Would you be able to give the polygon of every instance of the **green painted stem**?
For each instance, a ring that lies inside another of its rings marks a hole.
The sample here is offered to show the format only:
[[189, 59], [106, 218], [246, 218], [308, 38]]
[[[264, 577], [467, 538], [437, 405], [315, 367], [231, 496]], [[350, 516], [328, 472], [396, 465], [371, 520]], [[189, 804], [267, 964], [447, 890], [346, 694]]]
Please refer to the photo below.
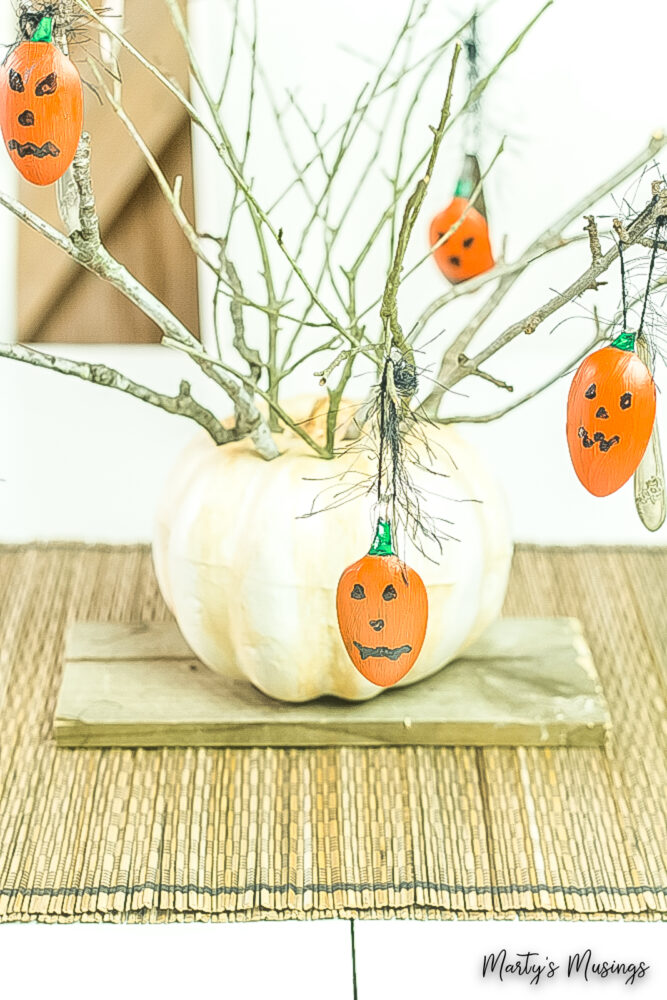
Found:
[[368, 555], [377, 555], [382, 556], [395, 555], [392, 540], [391, 526], [390, 522], [379, 519], [377, 525], [375, 537]]
[[624, 331], [614, 340], [610, 346], [626, 351], [635, 351], [636, 334], [634, 333]]
[[36, 42], [41, 42], [52, 43], [52, 17], [43, 17], [40, 21], [35, 31], [32, 36], [31, 41]]

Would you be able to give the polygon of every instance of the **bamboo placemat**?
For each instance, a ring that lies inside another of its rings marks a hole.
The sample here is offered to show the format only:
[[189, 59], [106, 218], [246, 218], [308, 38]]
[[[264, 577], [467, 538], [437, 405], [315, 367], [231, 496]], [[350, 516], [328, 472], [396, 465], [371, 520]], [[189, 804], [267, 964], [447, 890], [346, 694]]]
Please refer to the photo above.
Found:
[[612, 736], [608, 750], [427, 748], [64, 750], [55, 747], [50, 731], [60, 680], [65, 626], [76, 620], [140, 622], [166, 620], [147, 549], [72, 546], [0, 548], [0, 920], [125, 921], [296, 919], [327, 917], [509, 918], [664, 919], [667, 914], [667, 771], [665, 691], [667, 676], [667, 550], [519, 548], [506, 605], [507, 615], [571, 615], [582, 619], [612, 715]]

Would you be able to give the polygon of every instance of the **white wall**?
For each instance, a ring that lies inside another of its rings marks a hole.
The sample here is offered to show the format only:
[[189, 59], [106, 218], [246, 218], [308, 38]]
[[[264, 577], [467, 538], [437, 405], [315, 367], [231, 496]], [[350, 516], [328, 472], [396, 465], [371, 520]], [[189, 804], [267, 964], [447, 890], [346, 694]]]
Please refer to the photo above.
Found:
[[[649, 0], [636, 0], [630, 13], [622, 2], [559, 0], [504, 70], [487, 101], [485, 156], [492, 152], [505, 129], [509, 134], [508, 149], [487, 183], [487, 201], [497, 242], [507, 232], [512, 255], [573, 201], [644, 146], [652, 129], [667, 125], [661, 65], [667, 13]], [[13, 363], [0, 364], [0, 402], [4, 429], [0, 449], [0, 540], [64, 538], [131, 540], [149, 539], [153, 509], [162, 479], [191, 433], [191, 425], [122, 395]], [[579, 485], [569, 464], [563, 426], [567, 382], [562, 382], [500, 423], [467, 429], [506, 487], [516, 539], [546, 542], [665, 542], [665, 528], [655, 537], [643, 530], [634, 512], [631, 485], [605, 501], [589, 497]], [[295, 86], [312, 113], [324, 102], [331, 122], [338, 121], [368, 70], [364, 63], [342, 50], [340, 41], [372, 55], [383, 52], [406, 8], [406, 3], [310, 0], [260, 1], [261, 53], [278, 90]], [[589, 330], [584, 324], [585, 309], [574, 307], [571, 321], [550, 336], [551, 325], [519, 342], [488, 366], [499, 376], [511, 380], [520, 394], [573, 354]], [[194, 386], [200, 386], [193, 365], [161, 348], [102, 347], [62, 349], [68, 356], [101, 359], [154, 386], [176, 389], [185, 364]], [[586, 260], [577, 252], [551, 261], [518, 287], [482, 340], [548, 298], [550, 288], [563, 287]], [[488, 60], [498, 53], [538, 6], [528, 0], [497, 0], [483, 33]], [[459, 144], [444, 154], [424, 211], [422, 231], [416, 233], [414, 259], [424, 251], [428, 219], [446, 203], [460, 160]], [[279, 167], [261, 112], [254, 138], [254, 169], [259, 189], [280, 185]], [[439, 272], [428, 262], [404, 291], [403, 307], [408, 318], [444, 288]], [[7, 216], [0, 219], [0, 258], [5, 316], [11, 316], [12, 279], [6, 256], [14, 234]], [[208, 28], [203, 39], [206, 59], [219, 61], [219, 38], [210, 29], [209, 16], [220, 7], [211, 0], [192, 0], [193, 16]], [[474, 409], [503, 405], [507, 397], [484, 383], [464, 387], [475, 395], [459, 404]], [[218, 179], [200, 154], [199, 202], [215, 210]], [[443, 78], [422, 94], [423, 121], [435, 120]], [[469, 8], [460, 0], [447, 9], [435, 4], [445, 34]], [[618, 275], [610, 274], [611, 289], [600, 297], [603, 311], [610, 312], [618, 296]], [[382, 276], [379, 269], [369, 274], [361, 291], [366, 300], [375, 296]], [[658, 416], [667, 442], [667, 418], [661, 405]], [[639, 206], [648, 189], [648, 180], [633, 201]], [[2, 187], [12, 182], [2, 159]], [[219, 408], [218, 398], [202, 387], [212, 406]], [[448, 330], [461, 317], [448, 315]], [[361, 207], [357, 240], [365, 222]], [[589, 307], [596, 300], [590, 292], [583, 303]], [[610, 200], [599, 211], [615, 211]]]

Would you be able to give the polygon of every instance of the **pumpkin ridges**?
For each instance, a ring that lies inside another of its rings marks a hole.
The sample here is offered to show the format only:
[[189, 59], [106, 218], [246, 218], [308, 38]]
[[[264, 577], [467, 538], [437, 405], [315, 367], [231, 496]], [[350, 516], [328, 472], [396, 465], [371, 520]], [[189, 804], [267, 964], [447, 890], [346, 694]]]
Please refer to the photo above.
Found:
[[[488, 606], [489, 596], [499, 591], [506, 592], [510, 573], [513, 550], [512, 541], [508, 534], [509, 510], [505, 493], [499, 493], [495, 504], [481, 502], [470, 504], [477, 526], [475, 556], [482, 556], [489, 549], [494, 550], [493, 562], [478, 561], [480, 568], [478, 579], [479, 602], [471, 602], [465, 613], [474, 612], [469, 626], [467, 638], [460, 649], [465, 650], [481, 636], [490, 623], [484, 609]], [[467, 448], [467, 441], [449, 424], [448, 429], [448, 448], [451, 453], [450, 460], [464, 486], [464, 494], [475, 500], [479, 499], [479, 480], [488, 476], [488, 468], [481, 455]], [[466, 463], [456, 461], [456, 448], [466, 450]], [[463, 614], [458, 618], [462, 625]]]
[[[177, 620], [195, 654], [212, 669], [229, 678], [243, 677], [273, 698], [294, 702], [329, 694], [352, 701], [375, 698], [386, 689], [369, 682], [353, 665], [340, 638], [336, 613], [336, 587], [340, 570], [368, 549], [370, 539], [364, 499], [311, 518], [299, 519], [310, 508], [314, 495], [350, 466], [350, 454], [329, 462], [312, 456], [302, 441], [285, 432], [280, 443], [286, 454], [270, 464], [257, 455], [249, 438], [218, 448], [204, 432], [197, 432], [183, 455], [175, 459], [175, 471], [159, 516], [162, 526], [154, 541], [160, 586], [166, 589]], [[397, 685], [406, 686], [431, 675], [455, 657], [469, 640], [470, 630], [492, 622], [500, 611], [510, 559], [509, 533], [497, 496], [498, 485], [472, 445], [450, 426], [438, 426], [429, 433], [438, 468], [449, 476], [432, 500], [435, 515], [456, 518], [456, 535], [463, 541], [446, 543], [443, 561], [418, 566], [428, 591], [430, 622], [418, 661]], [[262, 623], [255, 582], [265, 577], [271, 582], [270, 606], [283, 607], [283, 593], [300, 582], [300, 601], [290, 605], [286, 617], [296, 615], [287, 632], [276, 618]], [[235, 533], [243, 518], [246, 542], [231, 553], [225, 546], [230, 533]], [[362, 448], [354, 460], [360, 475], [370, 473], [373, 465]], [[239, 606], [250, 609], [255, 604], [254, 626], [237, 614]], [[286, 536], [289, 544], [276, 551], [271, 535]], [[219, 563], [224, 548], [224, 561], [237, 560], [223, 576]], [[433, 490], [433, 475], [420, 472], [426, 488]], [[288, 399], [284, 405], [294, 419], [301, 418]], [[480, 598], [480, 579], [489, 580]], [[231, 636], [227, 627], [230, 619], [235, 623]], [[456, 502], [473, 498], [479, 503]], [[425, 465], [429, 457], [420, 449]]]

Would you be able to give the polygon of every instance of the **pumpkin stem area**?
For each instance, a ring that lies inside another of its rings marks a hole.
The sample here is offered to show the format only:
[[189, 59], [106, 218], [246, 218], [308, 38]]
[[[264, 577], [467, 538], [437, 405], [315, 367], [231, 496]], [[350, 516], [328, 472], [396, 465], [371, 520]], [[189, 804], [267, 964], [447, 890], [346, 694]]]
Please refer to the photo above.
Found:
[[377, 524], [375, 537], [368, 554], [382, 556], [395, 555], [392, 540], [391, 526], [390, 522], [379, 519]]
[[52, 43], [52, 24], [53, 20], [51, 16], [47, 16], [42, 18], [32, 36], [31, 41], [36, 42], [41, 42]]
[[635, 351], [636, 334], [624, 331], [612, 342], [611, 346], [624, 351]]

